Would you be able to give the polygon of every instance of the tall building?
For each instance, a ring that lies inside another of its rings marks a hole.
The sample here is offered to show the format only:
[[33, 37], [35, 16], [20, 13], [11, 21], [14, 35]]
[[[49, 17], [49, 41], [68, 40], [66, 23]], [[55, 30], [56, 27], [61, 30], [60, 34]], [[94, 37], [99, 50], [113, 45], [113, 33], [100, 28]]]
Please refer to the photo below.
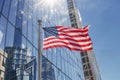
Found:
[[[85, 80], [101, 80], [101, 77], [98, 67], [95, 56], [94, 52], [91, 50], [92, 51], [82, 52], [80, 53], [81, 57], [82, 63], [84, 74]], [[76, 5], [75, 4], [75, 0], [67, 0], [69, 13], [71, 23], [72, 27], [73, 27], [77, 28], [82, 27], [82, 23], [80, 14], [78, 10], [77, 9]]]
[[[37, 24], [38, 19], [42, 19], [42, 27], [49, 27], [58, 25], [67, 26], [73, 26], [77, 25], [71, 22], [71, 20], [69, 12], [67, 2], [68, 0], [0, 0], [0, 47], [3, 51], [5, 50], [8, 55], [7, 61], [6, 74], [5, 76], [7, 80], [36, 80], [38, 76], [37, 71], [38, 73], [38, 68], [36, 64], [36, 62], [38, 54], [38, 27], [38, 22]], [[82, 66], [81, 56], [79, 52], [73, 51], [71, 51], [67, 49], [62, 47], [63, 48], [56, 48], [47, 50], [42, 52], [43, 53], [42, 66], [42, 76], [43, 80], [47, 80], [45, 79], [52, 80], [84, 80], [84, 74]], [[8, 73], [10, 73], [8, 69], [13, 73], [8, 75]], [[34, 58], [30, 56], [35, 56], [35, 60]], [[13, 76], [10, 79], [9, 76]], [[29, 51], [26, 50], [29, 49]]]
[[7, 55], [7, 53], [0, 49], [0, 80], [4, 80], [5, 78], [5, 67]]
[[[8, 55], [6, 62], [6, 65], [5, 78], [6, 76], [5, 80], [10, 80], [8, 79], [17, 80], [32, 80], [30, 78], [30, 76], [33, 80], [36, 76], [32, 76], [32, 78], [31, 76], [35, 69], [34, 70], [35, 61], [34, 64], [30, 64], [31, 60], [33, 63], [33, 60], [32, 59], [36, 57], [30, 56], [28, 55], [30, 54], [28, 50], [29, 49], [22, 49], [18, 47], [6, 47], [5, 50]], [[32, 73], [30, 72], [29, 72], [28, 68], [32, 68], [31, 69], [33, 68], [33, 72]]]
[[[34, 33], [38, 34], [37, 33], [34, 28], [34, 31], [32, 25], [34, 24], [32, 23], [33, 19], [31, 19], [28, 13], [25, 13], [25, 11], [28, 12], [31, 10], [27, 8], [30, 6], [28, 4], [30, 0], [29, 1], [23, 0], [0, 0], [0, 47], [3, 51], [4, 49], [8, 55], [8, 57], [5, 65], [7, 65], [5, 69], [5, 80], [35, 80], [36, 78], [36, 74], [34, 76], [33, 73], [36, 73], [35, 66], [35, 61], [33, 61], [34, 63], [33, 65], [29, 65], [32, 60], [33, 57], [36, 56], [37, 49], [36, 36], [33, 37], [33, 33], [36, 34]], [[30, 73], [28, 68], [32, 68]], [[25, 66], [28, 65], [27, 67]], [[36, 43], [36, 47], [35, 45]], [[29, 52], [28, 50], [29, 48]], [[33, 69], [34, 67], [35, 69]]]

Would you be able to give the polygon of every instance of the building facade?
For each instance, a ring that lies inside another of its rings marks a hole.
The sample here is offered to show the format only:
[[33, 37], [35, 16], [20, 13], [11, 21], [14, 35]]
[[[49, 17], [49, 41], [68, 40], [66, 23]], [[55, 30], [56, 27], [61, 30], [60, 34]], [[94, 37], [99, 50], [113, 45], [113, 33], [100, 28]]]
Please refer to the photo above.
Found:
[[[42, 19], [42, 27], [49, 27], [59, 25], [65, 26], [69, 26], [71, 25], [67, 3], [67, 0], [19, 0], [0, 0], [0, 48], [8, 54], [8, 57], [6, 62], [8, 66], [6, 68], [6, 80], [37, 80], [37, 73], [38, 69], [37, 68], [36, 64], [34, 63], [32, 68], [36, 68], [37, 70], [31, 68], [30, 62], [31, 63], [32, 63], [33, 57], [34, 55], [37, 61], [38, 51], [38, 38], [38, 22], [37, 24], [38, 19]], [[65, 48], [53, 48], [55, 49], [50, 49], [42, 52], [44, 57], [43, 56], [42, 63], [42, 79], [45, 80], [84, 80], [82, 65], [81, 58], [79, 52], [73, 51], [72, 52], [69, 50]], [[8, 75], [9, 71], [7, 71], [9, 68], [12, 73], [14, 73]], [[11, 78], [7, 77], [9, 76], [14, 76]], [[27, 49], [29, 49], [29, 52], [27, 52]], [[30, 65], [29, 67], [25, 67], [29, 65]]]
[[48, 63], [48, 61], [43, 55], [42, 57], [42, 80], [55, 80], [55, 76], [54, 67], [53, 69], [52, 64], [51, 65], [49, 61]]
[[7, 55], [7, 53], [0, 49], [0, 80], [4, 80], [5, 78], [5, 66]]
[[[5, 76], [5, 80], [10, 80], [8, 79], [17, 80], [31, 80], [35, 79], [36, 76], [31, 74], [34, 73], [35, 69], [34, 65], [35, 66], [35, 60], [34, 63], [32, 59], [36, 57], [32, 56], [30, 56], [30, 54], [28, 50], [29, 49], [22, 49], [18, 47], [6, 47], [5, 50], [8, 55], [6, 62], [6, 67]], [[33, 69], [32, 72], [28, 70], [30, 69], [27, 68], [29, 68]], [[34, 64], [31, 63], [31, 65], [28, 64], [30, 64], [31, 60]]]

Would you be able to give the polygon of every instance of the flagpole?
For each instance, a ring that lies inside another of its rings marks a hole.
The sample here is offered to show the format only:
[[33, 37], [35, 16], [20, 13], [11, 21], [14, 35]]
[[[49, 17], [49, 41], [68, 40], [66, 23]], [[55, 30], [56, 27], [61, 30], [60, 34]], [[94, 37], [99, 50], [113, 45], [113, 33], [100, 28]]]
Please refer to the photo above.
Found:
[[42, 49], [41, 44], [42, 40], [41, 42], [42, 38], [41, 40], [42, 36], [41, 38], [42, 29], [41, 25], [42, 21], [40, 20], [38, 20], [38, 80], [42, 80]]

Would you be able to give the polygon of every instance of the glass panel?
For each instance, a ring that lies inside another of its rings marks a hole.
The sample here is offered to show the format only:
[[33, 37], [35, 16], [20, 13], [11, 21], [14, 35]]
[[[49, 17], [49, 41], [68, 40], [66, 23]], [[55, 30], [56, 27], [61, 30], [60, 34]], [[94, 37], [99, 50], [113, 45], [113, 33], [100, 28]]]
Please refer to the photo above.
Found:
[[37, 53], [38, 55], [37, 50], [37, 49], [33, 47], [33, 51], [32, 56], [36, 56], [37, 58]]
[[[3, 0], [0, 0], [0, 12], [2, 8], [2, 5], [3, 5]], [[1, 13], [1, 12], [0, 13]]]
[[26, 48], [26, 40], [22, 35], [22, 49]]
[[[23, 16], [23, 20], [22, 24], [23, 28], [22, 26], [22, 33], [25, 34], [23, 35], [27, 37], [28, 35], [28, 20], [27, 16], [28, 12], [28, 8], [27, 5], [28, 7], [28, 2], [26, 3], [25, 3], [23, 11], [22, 10]], [[26, 0], [24, 1], [26, 2]]]
[[27, 29], [27, 17], [24, 16], [23, 18], [22, 27], [22, 33], [23, 33], [26, 38], [27, 36], [27, 32], [28, 34]]
[[15, 29], [14, 42], [14, 46], [17, 47], [21, 47], [22, 35], [19, 29]]
[[27, 41], [27, 46], [29, 53], [28, 52], [27, 56], [32, 56], [32, 45], [28, 42]]
[[24, 0], [17, 0], [19, 1], [17, 7], [16, 20], [16, 27], [20, 29], [21, 31], [22, 29], [22, 25], [24, 12], [23, 10], [24, 6]]
[[2, 16], [1, 15], [0, 22], [0, 48], [4, 49], [5, 36], [6, 30], [6, 22], [7, 22], [5, 18]]
[[[58, 0], [59, 4], [60, 5], [55, 6], [55, 9], [51, 9], [51, 7], [47, 5], [42, 5], [43, 4], [42, 3], [47, 0], [40, 0], [39, 2], [42, 4], [40, 5], [34, 0], [0, 0], [1, 3], [0, 4], [2, 4], [2, 1], [7, 1], [5, 4], [7, 8], [5, 9], [4, 10], [5, 15], [7, 15], [9, 10], [7, 9], [10, 8], [10, 13], [9, 20], [14, 24], [14, 28], [12, 25], [8, 24], [7, 35], [7, 40], [6, 45], [8, 46], [12, 46], [13, 42], [12, 41], [16, 41], [16, 45], [22, 45], [22, 49], [28, 48], [29, 50], [29, 54], [28, 52], [27, 56], [31, 56], [33, 55], [37, 56], [38, 54], [38, 50], [36, 49], [38, 45], [37, 42], [38, 38], [37, 33], [38, 35], [38, 28], [37, 30], [38, 24], [37, 22], [38, 18], [42, 19], [42, 25], [48, 27], [56, 25], [70, 25], [69, 17], [67, 11], [66, 13], [67, 9], [66, 0]], [[49, 77], [49, 80], [54, 80], [54, 76], [56, 77], [55, 80], [79, 80], [76, 75], [77, 75], [76, 69], [81, 75], [79, 68], [81, 67], [77, 66], [81, 63], [75, 58], [82, 59], [78, 56], [74, 54], [76, 53], [70, 51], [67, 49], [58, 48], [56, 49], [50, 49], [46, 51], [45, 51], [44, 55], [48, 55], [46, 56], [54, 65], [52, 65], [49, 61], [47, 62], [46, 60], [45, 68], [47, 71], [47, 73], [45, 73], [45, 78], [48, 74], [47, 80], [48, 80]], [[0, 49], [1, 47], [1, 42], [4, 46], [4, 43], [5, 39], [3, 40], [5, 34], [6, 28], [5, 27], [3, 24], [7, 25], [6, 24], [5, 18], [4, 20], [3, 17], [2, 17], [0, 25]], [[16, 38], [17, 39], [13, 40], [15, 38], [12, 36], [11, 38], [11, 35], [14, 35], [14, 34], [15, 20], [16, 22], [16, 33], [15, 33]], [[9, 7], [9, 5], [6, 5], [7, 3], [9, 4], [10, 1], [11, 1], [11, 7]], [[26, 58], [26, 56], [22, 55], [20, 57], [22, 58]], [[37, 7], [40, 6], [39, 9], [38, 9], [36, 13], [36, 7]], [[24, 61], [20, 61], [20, 63], [25, 63]], [[19, 55], [14, 56], [19, 58], [19, 56]], [[34, 4], [33, 1], [37, 3], [37, 4]], [[21, 34], [21, 30], [22, 28], [22, 33], [24, 34]], [[27, 58], [27, 61], [29, 61], [29, 58]], [[44, 7], [41, 8], [41, 6], [44, 6]], [[25, 4], [24, 6], [24, 2], [26, 2]], [[62, 7], [61, 5], [60, 3], [62, 3]], [[34, 9], [33, 11], [33, 7], [35, 7]], [[22, 65], [18, 65], [18, 67], [20, 66]], [[21, 75], [19, 78], [21, 79]], [[1, 23], [2, 25], [2, 27], [1, 28]], [[10, 29], [8, 28], [13, 27]], [[42, 2], [40, 2], [40, 1], [44, 1]], [[8, 41], [9, 39], [10, 41], [10, 42]], [[35, 46], [35, 47], [33, 46], [34, 44]], [[24, 53], [22, 54], [27, 54], [25, 53]], [[19, 5], [18, 2], [19, 1]], [[18, 8], [18, 12], [17, 10]], [[17, 11], [17, 15], [16, 14]], [[17, 16], [17, 20], [16, 17]], [[22, 42], [21, 40], [22, 38]], [[52, 67], [54, 66], [54, 68]], [[51, 74], [52, 76], [50, 76]], [[52, 79], [50, 78], [52, 77]], [[60, 8], [57, 8], [58, 7]], [[31, 16], [32, 15], [34, 16]], [[73, 17], [74, 19], [74, 16]], [[30, 41], [32, 42], [29, 42]]]
[[16, 16], [17, 8], [17, 0], [12, 0], [11, 5], [9, 17], [10, 22], [13, 22], [11, 23], [15, 25]]
[[38, 40], [37, 42], [38, 38], [38, 31], [34, 26], [33, 29], [33, 36], [34, 34], [33, 39], [33, 43], [36, 48], [38, 45]]
[[7, 18], [8, 14], [8, 13], [10, 5], [10, 0], [5, 0], [4, 8], [3, 9], [3, 13], [2, 11], [3, 15], [5, 15]]
[[60, 63], [62, 58], [60, 54], [59, 55], [60, 49], [58, 49], [59, 51], [57, 53], [57, 67], [60, 68], [61, 67], [61, 63]]
[[8, 24], [7, 32], [6, 41], [6, 45], [4, 46], [13, 46], [14, 36], [14, 27], [10, 24]]
[[32, 43], [32, 20], [30, 19], [28, 19], [28, 31], [29, 35], [28, 33], [28, 38]]

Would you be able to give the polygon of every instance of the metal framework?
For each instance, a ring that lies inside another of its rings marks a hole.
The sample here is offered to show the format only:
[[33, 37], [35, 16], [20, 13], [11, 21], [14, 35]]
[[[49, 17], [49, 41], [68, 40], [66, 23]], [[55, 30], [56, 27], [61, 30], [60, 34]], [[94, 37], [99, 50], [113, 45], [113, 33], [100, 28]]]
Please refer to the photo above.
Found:
[[[84, 76], [85, 80], [101, 80], [100, 74], [99, 71], [96, 60], [95, 56], [93, 51], [88, 51], [90, 52], [82, 52], [80, 53], [81, 57], [82, 64], [84, 73]], [[75, 2], [74, 0], [67, 0], [69, 15], [71, 23], [71, 26], [77, 28], [82, 27], [81, 16], [80, 18], [79, 12], [76, 7]]]

